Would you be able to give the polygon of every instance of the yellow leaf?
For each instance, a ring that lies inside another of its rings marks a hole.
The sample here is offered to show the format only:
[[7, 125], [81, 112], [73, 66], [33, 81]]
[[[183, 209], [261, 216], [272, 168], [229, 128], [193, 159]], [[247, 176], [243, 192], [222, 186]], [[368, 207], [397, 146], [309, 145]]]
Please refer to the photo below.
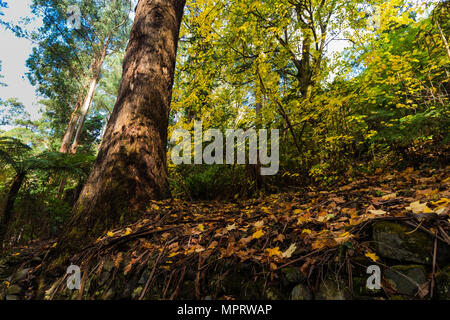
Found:
[[130, 234], [132, 230], [131, 228], [126, 228], [126, 232], [124, 234], [125, 236]]
[[412, 212], [416, 214], [425, 213], [429, 213], [433, 212], [427, 205], [426, 203], [422, 203], [421, 205], [420, 201], [416, 201], [412, 203], [411, 202], [410, 206], [406, 207], [407, 210], [411, 210]]
[[279, 247], [274, 247], [276, 248], [267, 248], [266, 250], [269, 256], [272, 256], [277, 255], [277, 256], [282, 254], [280, 250], [279, 251]]
[[334, 239], [338, 244], [339, 244], [347, 240], [351, 237], [351, 234], [348, 232], [346, 232], [339, 235], [339, 236]]
[[203, 224], [199, 224], [198, 227], [198, 228], [200, 231], [204, 231], [204, 225]]
[[397, 195], [396, 193], [392, 193], [390, 194], [389, 194], [382, 196], [382, 200], [389, 200], [394, 199], [398, 196]]
[[107, 233], [108, 238], [109, 237], [113, 237], [114, 236], [114, 232], [110, 231], [108, 232]]
[[377, 260], [380, 258], [374, 253], [368, 252], [364, 255], [367, 257], [371, 259], [372, 261], [377, 262]]
[[450, 204], [450, 199], [446, 198], [441, 198], [441, 199], [436, 201], [432, 201], [432, 204], [436, 206], [448, 206], [446, 205]]
[[269, 208], [267, 207], [261, 207], [262, 210], [267, 213], [271, 213]]
[[253, 233], [252, 237], [256, 239], [257, 239], [261, 238], [264, 234], [265, 233], [261, 230], [256, 231], [255, 233]]

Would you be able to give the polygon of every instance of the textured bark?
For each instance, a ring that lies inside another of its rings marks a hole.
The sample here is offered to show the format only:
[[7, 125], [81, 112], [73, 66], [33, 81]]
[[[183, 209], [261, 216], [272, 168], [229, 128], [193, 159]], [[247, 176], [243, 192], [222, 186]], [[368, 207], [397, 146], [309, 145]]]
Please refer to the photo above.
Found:
[[[89, 82], [89, 86], [88, 91], [84, 98], [83, 103], [77, 103], [77, 104], [73, 112], [61, 144], [60, 152], [65, 153], [69, 153], [75, 154], [78, 146], [80, 137], [85, 120], [91, 106], [100, 77], [103, 64], [107, 54], [107, 50], [111, 39], [107, 37], [101, 53], [94, 61], [91, 67], [92, 72], [92, 76]], [[64, 177], [60, 182], [58, 190], [58, 197], [63, 194], [66, 183], [66, 179]], [[69, 146], [72, 141], [72, 144], [69, 151]]]
[[166, 198], [170, 196], [168, 180], [166, 155], [168, 120], [174, 74], [179, 31], [185, 0], [141, 0], [138, 4], [123, 65], [123, 75], [116, 103], [108, 123], [94, 168], [75, 206], [63, 239], [64, 243], [73, 248], [78, 247], [89, 240], [98, 237], [101, 233], [122, 223], [133, 221], [140, 216], [149, 204], [149, 200]]
[[76, 104], [71, 116], [63, 138], [61, 144], [59, 151], [62, 153], [68, 153], [69, 147], [73, 137], [76, 127], [77, 120], [78, 118], [78, 114], [81, 107], [81, 101], [78, 101]]
[[2, 248], [8, 226], [10, 222], [12, 217], [15, 199], [16, 199], [19, 191], [25, 178], [26, 174], [25, 171], [17, 174], [14, 178], [8, 193], [6, 196], [2, 212], [0, 219], [0, 248]]

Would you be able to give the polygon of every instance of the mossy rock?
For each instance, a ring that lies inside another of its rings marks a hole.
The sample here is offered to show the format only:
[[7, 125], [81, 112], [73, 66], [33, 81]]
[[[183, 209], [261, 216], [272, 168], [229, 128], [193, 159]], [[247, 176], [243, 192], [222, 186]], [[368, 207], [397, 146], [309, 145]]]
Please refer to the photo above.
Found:
[[367, 277], [354, 277], [353, 280], [353, 297], [357, 299], [361, 297], [362, 298], [381, 296], [384, 292], [382, 290], [372, 289], [367, 288], [367, 278], [371, 275], [367, 274]]
[[311, 292], [308, 287], [302, 284], [299, 284], [293, 288], [291, 292], [290, 299], [293, 300], [312, 300], [313, 296]]
[[[285, 300], [289, 298], [290, 292], [288, 291], [286, 292], [287, 287], [280, 285], [282, 284], [278, 281], [274, 281], [267, 283], [266, 287], [264, 291], [264, 299], [273, 300]], [[258, 291], [263, 289], [264, 287], [264, 281], [260, 280], [262, 281], [256, 283], [254, 288], [257, 288], [254, 297], [248, 297], [251, 299], [259, 299], [258, 295]]]
[[288, 283], [293, 283], [297, 284], [303, 282], [305, 279], [305, 277], [302, 272], [301, 272], [299, 267], [287, 267], [282, 269], [281, 270], [283, 275], [283, 279], [287, 281], [284, 281]]
[[394, 266], [384, 272], [384, 277], [399, 293], [404, 295], [413, 296], [417, 293], [419, 289], [426, 281], [426, 271], [424, 267], [420, 265], [397, 265], [399, 266]]
[[439, 300], [450, 300], [450, 265], [444, 269], [437, 274], [435, 279], [436, 283], [436, 290], [437, 296]]
[[354, 278], [366, 278], [370, 276], [367, 272], [367, 268], [372, 265], [374, 265], [374, 262], [368, 258], [364, 256], [356, 256], [351, 258], [352, 270], [352, 274]]
[[18, 295], [22, 292], [22, 288], [20, 286], [16, 285], [12, 285], [7, 289], [6, 294], [9, 295]]
[[31, 269], [32, 268], [25, 268], [27, 269], [23, 269], [15, 273], [12, 277], [11, 282], [15, 283], [24, 280], [28, 275], [28, 274]]
[[346, 285], [342, 281], [334, 279], [326, 279], [320, 283], [319, 289], [316, 295], [315, 300], [346, 300], [350, 298], [350, 293]]
[[[404, 262], [411, 262], [432, 265], [432, 256], [434, 245], [434, 240], [426, 233], [420, 230], [415, 230], [412, 228], [399, 223], [388, 221], [381, 221], [373, 223], [373, 237], [378, 255], [387, 258]], [[439, 241], [438, 244], [438, 254], [437, 258], [438, 262], [443, 264], [450, 261], [450, 246]]]

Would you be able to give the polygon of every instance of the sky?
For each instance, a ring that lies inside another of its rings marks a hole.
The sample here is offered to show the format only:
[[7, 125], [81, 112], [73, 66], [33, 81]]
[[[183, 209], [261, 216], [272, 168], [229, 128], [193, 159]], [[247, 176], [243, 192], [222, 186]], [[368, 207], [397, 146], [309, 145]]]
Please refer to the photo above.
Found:
[[[39, 98], [36, 96], [35, 89], [30, 83], [25, 74], [28, 71], [25, 63], [32, 51], [32, 42], [23, 38], [17, 38], [11, 31], [0, 28], [0, 61], [2, 61], [2, 69], [1, 73], [3, 77], [2, 82], [8, 85], [5, 87], [0, 87], [0, 97], [5, 100], [9, 98], [16, 98], [23, 103], [32, 120], [36, 120], [40, 117], [39, 113], [40, 107], [38, 102]], [[29, 6], [32, 0], [14, 0], [8, 1], [8, 8], [3, 9], [4, 15], [2, 19], [9, 22], [17, 22], [23, 17], [28, 16], [32, 16]], [[40, 20], [35, 20], [30, 24], [30, 28], [40, 27]]]

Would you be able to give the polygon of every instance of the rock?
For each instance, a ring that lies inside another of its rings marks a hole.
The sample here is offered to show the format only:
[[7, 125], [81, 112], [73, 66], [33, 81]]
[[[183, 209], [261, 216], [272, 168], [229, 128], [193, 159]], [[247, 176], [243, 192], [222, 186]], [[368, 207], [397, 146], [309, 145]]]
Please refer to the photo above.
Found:
[[20, 298], [16, 295], [7, 295], [5, 299], [8, 300], [20, 300]]
[[306, 286], [302, 284], [299, 284], [293, 288], [291, 292], [291, 300], [312, 300], [312, 296], [311, 292]]
[[7, 295], [17, 295], [21, 293], [22, 289], [20, 286], [16, 285], [11, 285], [7, 290]]
[[288, 283], [299, 283], [304, 281], [305, 279], [305, 277], [300, 270], [300, 268], [290, 267], [286, 267], [281, 270], [285, 277]]
[[348, 297], [348, 292], [346, 288], [342, 283], [339, 283], [335, 280], [327, 279], [323, 281], [322, 281], [319, 287], [319, 289], [316, 296], [316, 300], [346, 300]]
[[419, 289], [426, 281], [426, 272], [424, 267], [419, 265], [400, 265], [398, 266], [394, 266], [387, 270], [384, 275], [385, 279], [389, 281], [392, 286], [401, 294], [413, 296], [417, 293]]
[[12, 277], [11, 282], [18, 282], [25, 279], [26, 278], [28, 274], [31, 269], [32, 268], [27, 268], [22, 270], [21, 270], [15, 273]]
[[[288, 298], [289, 293], [288, 291], [286, 295], [284, 291], [283, 293], [282, 287], [278, 281], [272, 281], [274, 282], [267, 283], [267, 285], [264, 291], [264, 299], [271, 300], [284, 300]], [[247, 295], [242, 298], [244, 299], [257, 299], [258, 297], [256, 290], [253, 291], [255, 291], [253, 295]]]
[[435, 278], [437, 296], [439, 300], [450, 300], [450, 266], [447, 266], [447, 267], [438, 273]]
[[354, 277], [353, 280], [353, 294], [356, 299], [360, 298], [378, 296], [383, 294], [383, 290], [371, 289], [367, 288], [367, 279], [370, 275], [368, 274], [364, 277]]
[[[432, 256], [434, 245], [434, 240], [426, 233], [420, 230], [416, 230], [403, 224], [387, 221], [380, 221], [373, 224], [373, 239], [376, 245], [377, 254], [383, 257], [404, 262], [411, 262], [432, 265]], [[437, 258], [439, 263], [444, 263], [450, 261], [450, 246], [439, 241], [438, 244], [438, 253]], [[415, 231], [412, 233], [408, 232]]]

